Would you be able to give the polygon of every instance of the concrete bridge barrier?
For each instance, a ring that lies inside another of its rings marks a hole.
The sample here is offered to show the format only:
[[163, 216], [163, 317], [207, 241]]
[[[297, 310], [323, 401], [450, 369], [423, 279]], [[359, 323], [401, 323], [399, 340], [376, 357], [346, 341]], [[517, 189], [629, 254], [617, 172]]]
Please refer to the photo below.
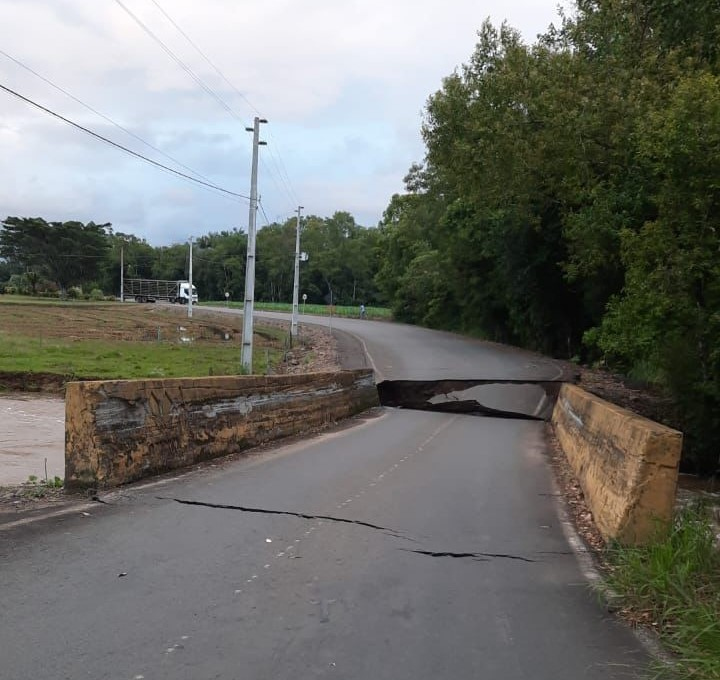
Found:
[[606, 540], [616, 540], [627, 545], [648, 543], [663, 525], [667, 526], [672, 521], [682, 444], [682, 433], [649, 420], [599, 398], [574, 385], [566, 384], [561, 388], [552, 419], [557, 437], [580, 483], [597, 527]]
[[102, 488], [116, 486], [141, 478], [250, 448], [263, 443], [302, 433], [358, 413], [379, 404], [372, 371], [364, 370], [297, 375], [217, 377], [156, 380], [91, 381], [68, 383], [66, 391], [65, 481], [67, 488]]

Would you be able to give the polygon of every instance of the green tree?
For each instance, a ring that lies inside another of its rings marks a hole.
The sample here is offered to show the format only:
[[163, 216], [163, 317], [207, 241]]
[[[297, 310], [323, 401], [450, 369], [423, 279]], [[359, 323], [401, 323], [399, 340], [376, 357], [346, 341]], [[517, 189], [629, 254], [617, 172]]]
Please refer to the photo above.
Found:
[[8, 217], [3, 221], [0, 233], [0, 256], [23, 267], [29, 271], [41, 272], [57, 284], [62, 293], [71, 285], [81, 285], [95, 280], [100, 272], [109, 246], [108, 239], [109, 224], [98, 225], [93, 222], [86, 224], [74, 221], [64, 222], [47, 222], [40, 218], [28, 218]]

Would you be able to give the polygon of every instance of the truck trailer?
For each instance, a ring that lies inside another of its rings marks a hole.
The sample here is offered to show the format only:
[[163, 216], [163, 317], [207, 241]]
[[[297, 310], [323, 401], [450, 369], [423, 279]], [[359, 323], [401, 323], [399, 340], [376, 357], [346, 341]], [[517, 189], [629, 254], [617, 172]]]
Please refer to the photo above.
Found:
[[[147, 279], [124, 279], [123, 286], [123, 300], [131, 298], [140, 303], [153, 303], [157, 301], [166, 301], [172, 303], [187, 304], [190, 296], [190, 285], [188, 281], [157, 280]], [[192, 303], [198, 303], [197, 289], [193, 284], [192, 289]]]

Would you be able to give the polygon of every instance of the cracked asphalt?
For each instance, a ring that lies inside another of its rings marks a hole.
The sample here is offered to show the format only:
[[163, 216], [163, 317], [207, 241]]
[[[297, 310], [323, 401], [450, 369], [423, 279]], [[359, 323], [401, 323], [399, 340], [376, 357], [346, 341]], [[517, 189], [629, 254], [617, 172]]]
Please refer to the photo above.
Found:
[[[90, 510], [0, 532], [0, 679], [15, 680], [50, 678], [281, 680], [330, 677], [371, 680], [498, 678], [505, 680], [622, 679], [640, 677], [649, 659], [632, 633], [606, 613], [592, 592], [560, 525], [549, 467], [544, 456], [543, 424], [534, 422], [382, 408], [355, 425], [187, 475], [129, 487], [100, 497]], [[476, 377], [486, 356], [495, 373], [522, 374], [523, 367], [554, 380], [558, 367], [548, 361], [453, 337], [444, 359], [462, 344], [462, 362], [471, 362]], [[392, 338], [392, 325], [347, 321], [344, 329], [364, 335], [375, 362], [404, 362], [409, 379], [418, 379], [447, 334], [437, 334], [424, 355], [416, 341], [412, 354], [399, 356], [395, 345], [383, 356], [383, 343]], [[433, 332], [417, 329], [421, 338]]]

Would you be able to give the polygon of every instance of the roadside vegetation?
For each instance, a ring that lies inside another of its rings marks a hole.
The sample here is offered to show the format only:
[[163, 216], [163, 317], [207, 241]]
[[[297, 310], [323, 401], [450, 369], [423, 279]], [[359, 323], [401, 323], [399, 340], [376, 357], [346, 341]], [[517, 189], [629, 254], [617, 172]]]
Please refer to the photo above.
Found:
[[609, 585], [620, 597], [620, 606], [624, 617], [636, 623], [650, 626], [658, 633], [666, 648], [676, 655], [673, 665], [658, 665], [657, 677], [678, 680], [720, 680], [720, 555], [714, 530], [708, 519], [708, 508], [699, 503], [685, 508], [677, 515], [671, 532], [650, 546], [634, 548], [611, 546], [606, 552]]
[[[3, 375], [23, 373], [64, 376], [68, 379], [107, 378], [127, 379], [240, 374], [241, 318], [232, 316], [200, 313], [188, 320], [184, 309], [164, 306], [110, 303], [99, 304], [71, 302], [19, 303], [18, 299], [1, 296], [0, 301], [0, 383]], [[256, 324], [253, 357], [253, 372], [262, 374], [280, 363], [284, 354], [288, 330], [279, 326]]]
[[[331, 309], [329, 305], [319, 304], [304, 304], [300, 301], [299, 308], [300, 314], [331, 316]], [[332, 315], [345, 318], [360, 318], [360, 305], [353, 306], [343, 305], [332, 305]], [[390, 320], [392, 316], [391, 309], [384, 307], [365, 306], [365, 318], [376, 320]], [[259, 311], [266, 311], [292, 313], [292, 303], [278, 303], [256, 302], [253, 307]], [[206, 303], [207, 306], [243, 308], [243, 303], [218, 301]]]
[[[44, 219], [6, 216], [0, 225], [0, 293], [96, 300], [120, 296], [121, 259], [125, 278], [187, 280], [189, 272], [189, 248], [187, 242], [154, 247], [135, 235], [114, 232], [111, 224], [48, 221]], [[375, 280], [378, 266], [378, 230], [358, 225], [350, 213], [339, 211], [330, 217], [304, 216], [301, 222], [301, 247], [306, 256], [301, 264], [301, 293], [306, 294], [308, 303], [370, 306], [382, 303]], [[197, 239], [193, 247], [193, 280], [201, 301], [230, 299], [236, 301], [243, 300], [247, 251], [247, 235], [239, 230], [211, 231]], [[264, 226], [257, 233], [255, 295], [257, 301], [291, 302], [293, 293], [296, 220], [292, 218]]]

